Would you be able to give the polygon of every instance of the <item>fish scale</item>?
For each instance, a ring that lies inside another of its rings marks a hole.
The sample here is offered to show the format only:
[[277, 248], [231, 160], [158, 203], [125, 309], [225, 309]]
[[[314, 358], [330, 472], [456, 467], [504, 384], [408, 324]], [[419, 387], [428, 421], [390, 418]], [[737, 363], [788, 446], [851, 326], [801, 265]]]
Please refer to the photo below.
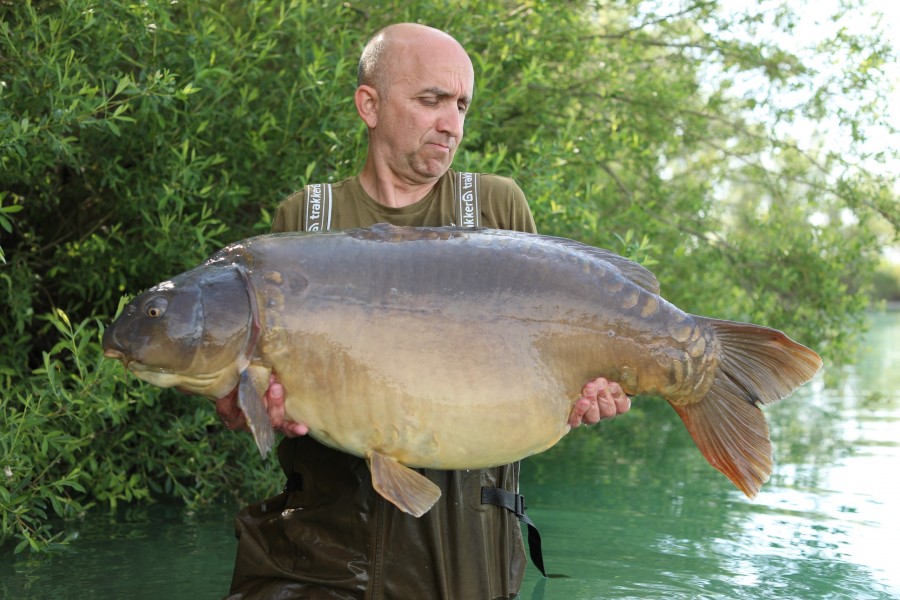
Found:
[[312, 234], [273, 234], [242, 240], [223, 249], [203, 264], [137, 296], [103, 335], [105, 355], [122, 360], [138, 378], [213, 398], [223, 397], [237, 386], [239, 400], [264, 455], [274, 440], [261, 397], [273, 372], [284, 386], [286, 416], [308, 425], [311, 435], [325, 444], [368, 459], [375, 489], [403, 510], [419, 516], [438, 500], [439, 490], [410, 467], [473, 469], [509, 463], [549, 448], [569, 431], [568, 416], [585, 383], [599, 376], [619, 382], [628, 394], [659, 395], [676, 409], [704, 456], [749, 496], [754, 496], [773, 468], [766, 420], [759, 406], [784, 398], [815, 375], [822, 363], [817, 354], [771, 328], [686, 314], [660, 296], [656, 277], [645, 268], [610, 252], [565, 239], [517, 232], [459, 228], [409, 228], [380, 225], [365, 229]]

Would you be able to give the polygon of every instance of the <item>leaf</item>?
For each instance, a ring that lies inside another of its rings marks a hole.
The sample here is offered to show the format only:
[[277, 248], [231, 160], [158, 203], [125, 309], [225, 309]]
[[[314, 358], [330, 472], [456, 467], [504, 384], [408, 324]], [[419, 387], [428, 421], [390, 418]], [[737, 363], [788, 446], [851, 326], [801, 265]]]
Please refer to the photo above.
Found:
[[72, 327], [67, 314], [60, 308], [55, 309], [55, 313], [60, 320], [64, 323], [67, 330], [71, 330], [71, 326]]
[[116, 88], [112, 96], [117, 96], [127, 89], [131, 85], [132, 81], [131, 77], [129, 75], [125, 75], [119, 80]]

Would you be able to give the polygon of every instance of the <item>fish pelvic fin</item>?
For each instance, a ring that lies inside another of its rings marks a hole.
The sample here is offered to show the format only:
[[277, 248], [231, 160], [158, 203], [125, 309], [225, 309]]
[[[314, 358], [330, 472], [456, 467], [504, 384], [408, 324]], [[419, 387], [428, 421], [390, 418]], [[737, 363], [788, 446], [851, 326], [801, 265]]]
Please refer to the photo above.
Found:
[[369, 451], [366, 456], [372, 477], [373, 486], [377, 492], [401, 510], [416, 517], [420, 517], [429, 510], [441, 496], [441, 491], [439, 487], [423, 475], [392, 458], [376, 451]]
[[264, 367], [248, 366], [241, 374], [238, 392], [238, 404], [245, 416], [262, 458], [265, 458], [275, 443], [275, 435], [262, 397], [268, 388], [270, 377], [270, 370]]
[[714, 330], [720, 349], [719, 363], [712, 384], [703, 398], [687, 403], [670, 402], [677, 411], [698, 447], [710, 464], [724, 474], [752, 500], [772, 473], [773, 457], [768, 426], [760, 406], [770, 404], [786, 397], [814, 377], [823, 364], [817, 353], [795, 342], [778, 330], [751, 324], [731, 322], [694, 316], [699, 323]]

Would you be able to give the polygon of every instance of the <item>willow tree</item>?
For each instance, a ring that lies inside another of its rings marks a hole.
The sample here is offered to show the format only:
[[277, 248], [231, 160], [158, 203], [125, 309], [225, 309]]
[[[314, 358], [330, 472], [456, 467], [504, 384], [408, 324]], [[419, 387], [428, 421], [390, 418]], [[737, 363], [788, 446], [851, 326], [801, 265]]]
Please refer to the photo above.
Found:
[[[896, 236], [900, 213], [893, 179], [880, 174], [898, 157], [881, 147], [871, 150], [870, 137], [897, 135], [886, 118], [888, 83], [883, 69], [894, 55], [878, 28], [852, 36], [844, 26], [858, 11], [843, 5], [841, 14], [821, 16], [835, 34], [800, 43], [792, 34], [808, 15], [799, 2], [751, 2], [743, 12], [725, 12], [720, 2], [643, 2], [567, 3], [568, 11], [534, 5], [509, 11], [488, 37], [474, 31], [468, 41], [478, 54], [482, 74], [468, 148], [491, 169], [499, 148], [529, 195], [543, 229], [609, 247], [653, 265], [667, 297], [696, 312], [767, 323], [788, 330], [837, 361], [848, 357], [861, 326], [870, 280], [882, 244]], [[874, 223], [891, 225], [888, 239], [875, 235]]]

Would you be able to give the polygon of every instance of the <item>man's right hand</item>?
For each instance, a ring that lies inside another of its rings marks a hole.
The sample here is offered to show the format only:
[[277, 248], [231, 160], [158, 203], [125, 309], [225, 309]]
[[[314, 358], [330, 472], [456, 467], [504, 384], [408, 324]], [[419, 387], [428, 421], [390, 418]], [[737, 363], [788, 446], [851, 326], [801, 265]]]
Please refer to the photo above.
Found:
[[[284, 388], [278, 381], [273, 373], [270, 377], [269, 387], [263, 397], [272, 427], [288, 437], [295, 437], [306, 435], [309, 430], [306, 425], [285, 419], [284, 400]], [[245, 415], [238, 405], [237, 399], [238, 389], [236, 386], [230, 393], [216, 401], [216, 411], [224, 425], [231, 430], [249, 430]]]

